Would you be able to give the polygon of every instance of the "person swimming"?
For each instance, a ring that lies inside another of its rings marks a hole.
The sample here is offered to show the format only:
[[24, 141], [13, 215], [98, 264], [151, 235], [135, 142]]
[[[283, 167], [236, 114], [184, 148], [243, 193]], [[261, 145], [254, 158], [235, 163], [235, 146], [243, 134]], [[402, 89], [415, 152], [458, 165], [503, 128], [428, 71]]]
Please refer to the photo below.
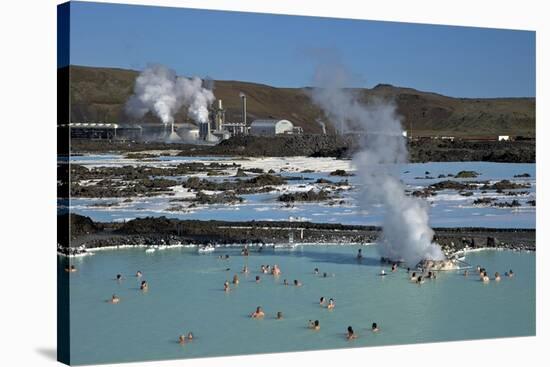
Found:
[[260, 276], [256, 276], [255, 278], [255, 282], [258, 283], [260, 283]]
[[417, 280], [416, 272], [413, 272], [410, 278], [410, 281], [414, 281], [413, 282]]
[[485, 283], [489, 282], [490, 280], [489, 276], [488, 276], [486, 271], [485, 271], [482, 273], [483, 275], [481, 280]]
[[120, 302], [120, 298], [115, 294], [113, 294], [111, 298], [112, 299], [108, 301], [109, 303], [116, 304]]
[[182, 345], [186, 343], [186, 336], [184, 335], [180, 335], [178, 341], [179, 344]]
[[248, 265], [247, 267], [246, 264], [243, 268], [242, 273], [246, 273], [245, 274], [249, 273]]
[[394, 272], [397, 270], [397, 265], [395, 262], [393, 265], [392, 263], [391, 271]]
[[71, 265], [65, 268], [66, 273], [67, 272], [71, 272], [70, 273], [78, 271], [77, 270], [75, 266], [76, 265]]
[[274, 266], [273, 264], [272, 272], [271, 270], [272, 274], [272, 275], [277, 276], [279, 276], [281, 273], [281, 271], [277, 264], [275, 264]]
[[194, 337], [193, 333], [191, 332], [189, 332], [187, 336], [187, 340], [190, 341], [192, 341]]
[[424, 280], [422, 276], [418, 276], [416, 280], [417, 285], [418, 284], [420, 284], [424, 283]]
[[300, 287], [301, 285], [302, 287], [302, 283], [297, 280], [294, 280], [294, 286]]
[[358, 249], [357, 258], [358, 259], [362, 259], [363, 255], [362, 254], [362, 249]]
[[353, 326], [348, 326], [347, 331], [346, 338], [349, 340], [356, 339], [357, 337], [357, 336], [354, 331], [352, 327]]
[[510, 277], [510, 278], [514, 276], [514, 272], [510, 269], [508, 273], [508, 277]]
[[144, 280], [143, 280], [140, 285], [140, 290], [145, 291], [149, 290], [148, 289], [148, 283]]
[[233, 284], [238, 285], [239, 283], [239, 279], [237, 274], [235, 274], [232, 281]]
[[335, 308], [335, 302], [333, 298], [329, 299], [327, 307], [330, 311], [331, 310]]
[[278, 311], [276, 315], [276, 319], [279, 320], [283, 319], [283, 315], [281, 311]]
[[248, 256], [249, 254], [248, 247], [246, 246], [242, 249], [241, 254], [243, 256]]
[[137, 271], [135, 276], [138, 278], [141, 278], [142, 276], [142, 272], [138, 270], [139, 271]]
[[500, 281], [501, 279], [500, 273], [498, 272], [496, 272], [495, 275], [495, 281]]
[[323, 274], [323, 278], [327, 278], [328, 276], [328, 275], [325, 271]]
[[379, 328], [376, 322], [374, 322], [373, 324], [372, 322], [371, 331], [375, 333], [379, 331]]
[[317, 275], [319, 274], [319, 269], [317, 268], [314, 269], [314, 274]]
[[230, 290], [230, 286], [228, 281], [225, 281], [224, 284], [224, 292], [229, 292]]
[[323, 306], [325, 303], [326, 302], [325, 297], [321, 297], [319, 302], [320, 306]]
[[407, 274], [411, 273], [410, 272], [410, 268], [408, 266], [407, 268]]
[[259, 305], [256, 309], [256, 311], [251, 314], [251, 318], [255, 318], [257, 319], [262, 318], [266, 315], [265, 314], [261, 307]]
[[317, 320], [313, 321], [309, 320], [309, 328], [316, 331], [320, 330], [320, 324], [319, 320]]
[[121, 274], [117, 274], [116, 276], [116, 280], [119, 281], [121, 281], [123, 278]]
[[288, 286], [289, 284], [286, 278], [285, 280], [284, 278], [283, 285]]

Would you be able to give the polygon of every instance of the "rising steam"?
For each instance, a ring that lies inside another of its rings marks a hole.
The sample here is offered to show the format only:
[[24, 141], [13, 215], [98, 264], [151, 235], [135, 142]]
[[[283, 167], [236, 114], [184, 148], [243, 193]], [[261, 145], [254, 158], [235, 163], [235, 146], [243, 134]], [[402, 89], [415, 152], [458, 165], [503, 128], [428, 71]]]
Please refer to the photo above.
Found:
[[338, 64], [323, 64], [317, 68], [314, 78], [314, 88], [311, 95], [312, 99], [324, 112], [327, 117], [342, 133], [351, 132], [360, 136], [361, 150], [355, 154], [353, 161], [362, 184], [360, 203], [363, 209], [369, 209], [374, 205], [382, 205], [384, 210], [383, 229], [378, 248], [382, 256], [397, 261], [401, 260], [413, 266], [423, 259], [443, 260], [444, 256], [439, 246], [431, 241], [434, 233], [428, 224], [428, 208], [424, 201], [405, 194], [405, 187], [399, 179], [399, 166], [407, 161], [407, 149], [400, 120], [394, 104], [379, 100], [361, 104], [359, 96], [352, 90], [344, 88], [349, 80], [346, 70]]
[[153, 113], [165, 124], [173, 124], [174, 120], [174, 116], [182, 106], [188, 107], [188, 115], [197, 123], [208, 123], [208, 106], [216, 99], [212, 91], [204, 86], [203, 80], [197, 77], [189, 78], [176, 75], [175, 71], [168, 68], [162, 65], [150, 65], [140, 73], [135, 82], [134, 93], [130, 98], [126, 104], [125, 109], [129, 115], [137, 118], [141, 118], [149, 111]]

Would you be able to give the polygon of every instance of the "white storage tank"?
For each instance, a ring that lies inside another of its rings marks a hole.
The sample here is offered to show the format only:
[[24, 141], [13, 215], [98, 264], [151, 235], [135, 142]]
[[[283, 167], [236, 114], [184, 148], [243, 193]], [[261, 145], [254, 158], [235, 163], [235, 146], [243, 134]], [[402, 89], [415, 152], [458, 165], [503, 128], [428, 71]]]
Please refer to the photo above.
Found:
[[262, 135], [266, 136], [282, 134], [289, 134], [293, 133], [294, 125], [289, 120], [281, 119], [259, 119], [252, 122], [250, 126], [250, 135]]

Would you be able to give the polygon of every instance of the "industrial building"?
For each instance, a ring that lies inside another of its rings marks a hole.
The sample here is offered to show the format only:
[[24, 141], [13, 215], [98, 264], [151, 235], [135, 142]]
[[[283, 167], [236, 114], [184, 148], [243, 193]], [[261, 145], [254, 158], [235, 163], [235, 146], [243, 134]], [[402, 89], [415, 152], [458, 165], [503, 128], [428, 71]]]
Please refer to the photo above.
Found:
[[143, 131], [142, 127], [137, 125], [123, 125], [111, 123], [72, 123], [64, 125], [59, 125], [59, 128], [66, 128], [70, 129], [70, 134], [71, 138], [76, 139], [107, 140], [117, 139], [118, 140], [133, 140], [141, 138]]
[[294, 131], [294, 127], [293, 123], [288, 120], [280, 119], [259, 119], [253, 121], [250, 126], [250, 135], [268, 136], [272, 136], [282, 134], [292, 134]]

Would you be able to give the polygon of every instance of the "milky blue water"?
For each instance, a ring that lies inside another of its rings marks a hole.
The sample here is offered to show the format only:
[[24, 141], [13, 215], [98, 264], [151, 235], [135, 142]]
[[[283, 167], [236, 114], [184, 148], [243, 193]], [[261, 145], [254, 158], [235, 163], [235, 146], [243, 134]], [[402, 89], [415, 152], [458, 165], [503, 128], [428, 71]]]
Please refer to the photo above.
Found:
[[[482, 174], [474, 179], [449, 179], [463, 181], [487, 180], [491, 182], [506, 179], [521, 183], [529, 183], [528, 195], [513, 197], [493, 192], [483, 193], [474, 190], [474, 196], [466, 197], [453, 190], [439, 191], [436, 196], [428, 198], [430, 223], [433, 227], [458, 227], [469, 226], [503, 228], [535, 228], [536, 216], [536, 208], [526, 203], [536, 198], [536, 165], [486, 162], [431, 162], [403, 165], [400, 170], [400, 177], [409, 190], [421, 189], [429, 185], [448, 178], [438, 178], [439, 175], [455, 174], [463, 170], [472, 170]], [[277, 200], [281, 192], [276, 192], [248, 195], [243, 195], [244, 203], [237, 205], [217, 205], [199, 206], [191, 210], [179, 211], [169, 210], [172, 205], [170, 196], [134, 198], [132, 203], [122, 203], [123, 199], [71, 199], [71, 210], [76, 213], [88, 216], [98, 221], [121, 221], [139, 217], [164, 215], [168, 217], [187, 219], [244, 221], [249, 220], [288, 220], [290, 216], [314, 222], [374, 225], [382, 224], [383, 209], [379, 207], [360, 208], [356, 199], [362, 184], [357, 176], [346, 177], [355, 189], [338, 193], [343, 203], [331, 206], [326, 203], [297, 203], [291, 207], [287, 207]], [[313, 183], [318, 179], [323, 178], [338, 182], [344, 178], [330, 176], [329, 172], [333, 170], [329, 164], [314, 173], [282, 172], [283, 176], [294, 176], [302, 179], [289, 182], [288, 190], [292, 191], [303, 187], [319, 189], [323, 187]], [[72, 156], [70, 162], [87, 165], [112, 165], [135, 164], [136, 162], [117, 155]], [[163, 157], [157, 162], [137, 162], [141, 164], [163, 166], [195, 161], [201, 162], [221, 160], [230, 162], [242, 163], [244, 158], [218, 157]], [[473, 206], [474, 199], [490, 196], [500, 202], [516, 199], [523, 205], [518, 208], [499, 208], [488, 206]], [[119, 206], [99, 207], [95, 204], [119, 202]], [[213, 180], [232, 179], [226, 176], [207, 178]], [[531, 176], [527, 178], [513, 177], [527, 172]], [[315, 158], [302, 158], [308, 162], [315, 162]], [[333, 160], [335, 165], [348, 161]], [[283, 161], [279, 168], [285, 169], [287, 166]], [[176, 177], [181, 181], [187, 177]]]
[[[71, 337], [71, 356], [73, 364], [82, 364], [199, 357], [371, 346], [396, 344], [535, 335], [535, 254], [503, 251], [487, 251], [469, 254], [466, 259], [469, 264], [485, 266], [491, 275], [496, 271], [503, 273], [512, 268], [517, 276], [483, 284], [474, 276], [465, 277], [457, 272], [440, 273], [437, 279], [418, 285], [409, 282], [404, 268], [384, 277], [378, 276], [381, 268], [375, 246], [362, 247], [365, 258], [359, 263], [355, 258], [358, 246], [300, 246], [293, 250], [265, 250], [261, 253], [254, 252], [247, 258], [240, 256], [238, 249], [219, 248], [212, 254], [199, 256], [194, 249], [175, 248], [146, 254], [142, 248], [99, 252], [94, 255], [70, 260], [79, 270], [70, 275]], [[260, 264], [279, 264], [283, 274], [277, 278], [259, 273]], [[138, 290], [138, 279], [133, 275], [140, 269], [151, 287], [146, 294]], [[241, 282], [228, 293], [223, 292], [223, 283], [238, 272]], [[336, 299], [336, 307], [332, 312], [318, 305], [320, 296]], [[178, 335], [189, 332], [195, 333], [195, 341], [182, 346], [177, 343]], [[264, 320], [249, 319], [249, 314], [261, 305], [267, 314]], [[348, 325], [352, 325], [359, 337], [350, 343], [343, 335]], [[306, 328], [309, 319], [320, 321], [321, 330], [316, 332]], [[291, 281], [298, 278], [303, 284], [302, 288], [281, 285], [285, 278]], [[104, 302], [115, 292], [122, 301], [115, 305]], [[381, 331], [375, 335], [368, 330], [372, 322], [377, 322]], [[329, 275], [326, 279], [312, 272], [315, 267]], [[239, 272], [246, 263], [252, 272], [247, 276]], [[276, 311], [284, 312], [284, 320], [275, 320]], [[114, 280], [118, 272], [126, 277], [121, 283]], [[58, 260], [61, 270], [68, 260], [60, 256]], [[229, 260], [218, 259], [219, 254], [230, 254]], [[256, 274], [262, 278], [258, 285], [254, 280]]]

